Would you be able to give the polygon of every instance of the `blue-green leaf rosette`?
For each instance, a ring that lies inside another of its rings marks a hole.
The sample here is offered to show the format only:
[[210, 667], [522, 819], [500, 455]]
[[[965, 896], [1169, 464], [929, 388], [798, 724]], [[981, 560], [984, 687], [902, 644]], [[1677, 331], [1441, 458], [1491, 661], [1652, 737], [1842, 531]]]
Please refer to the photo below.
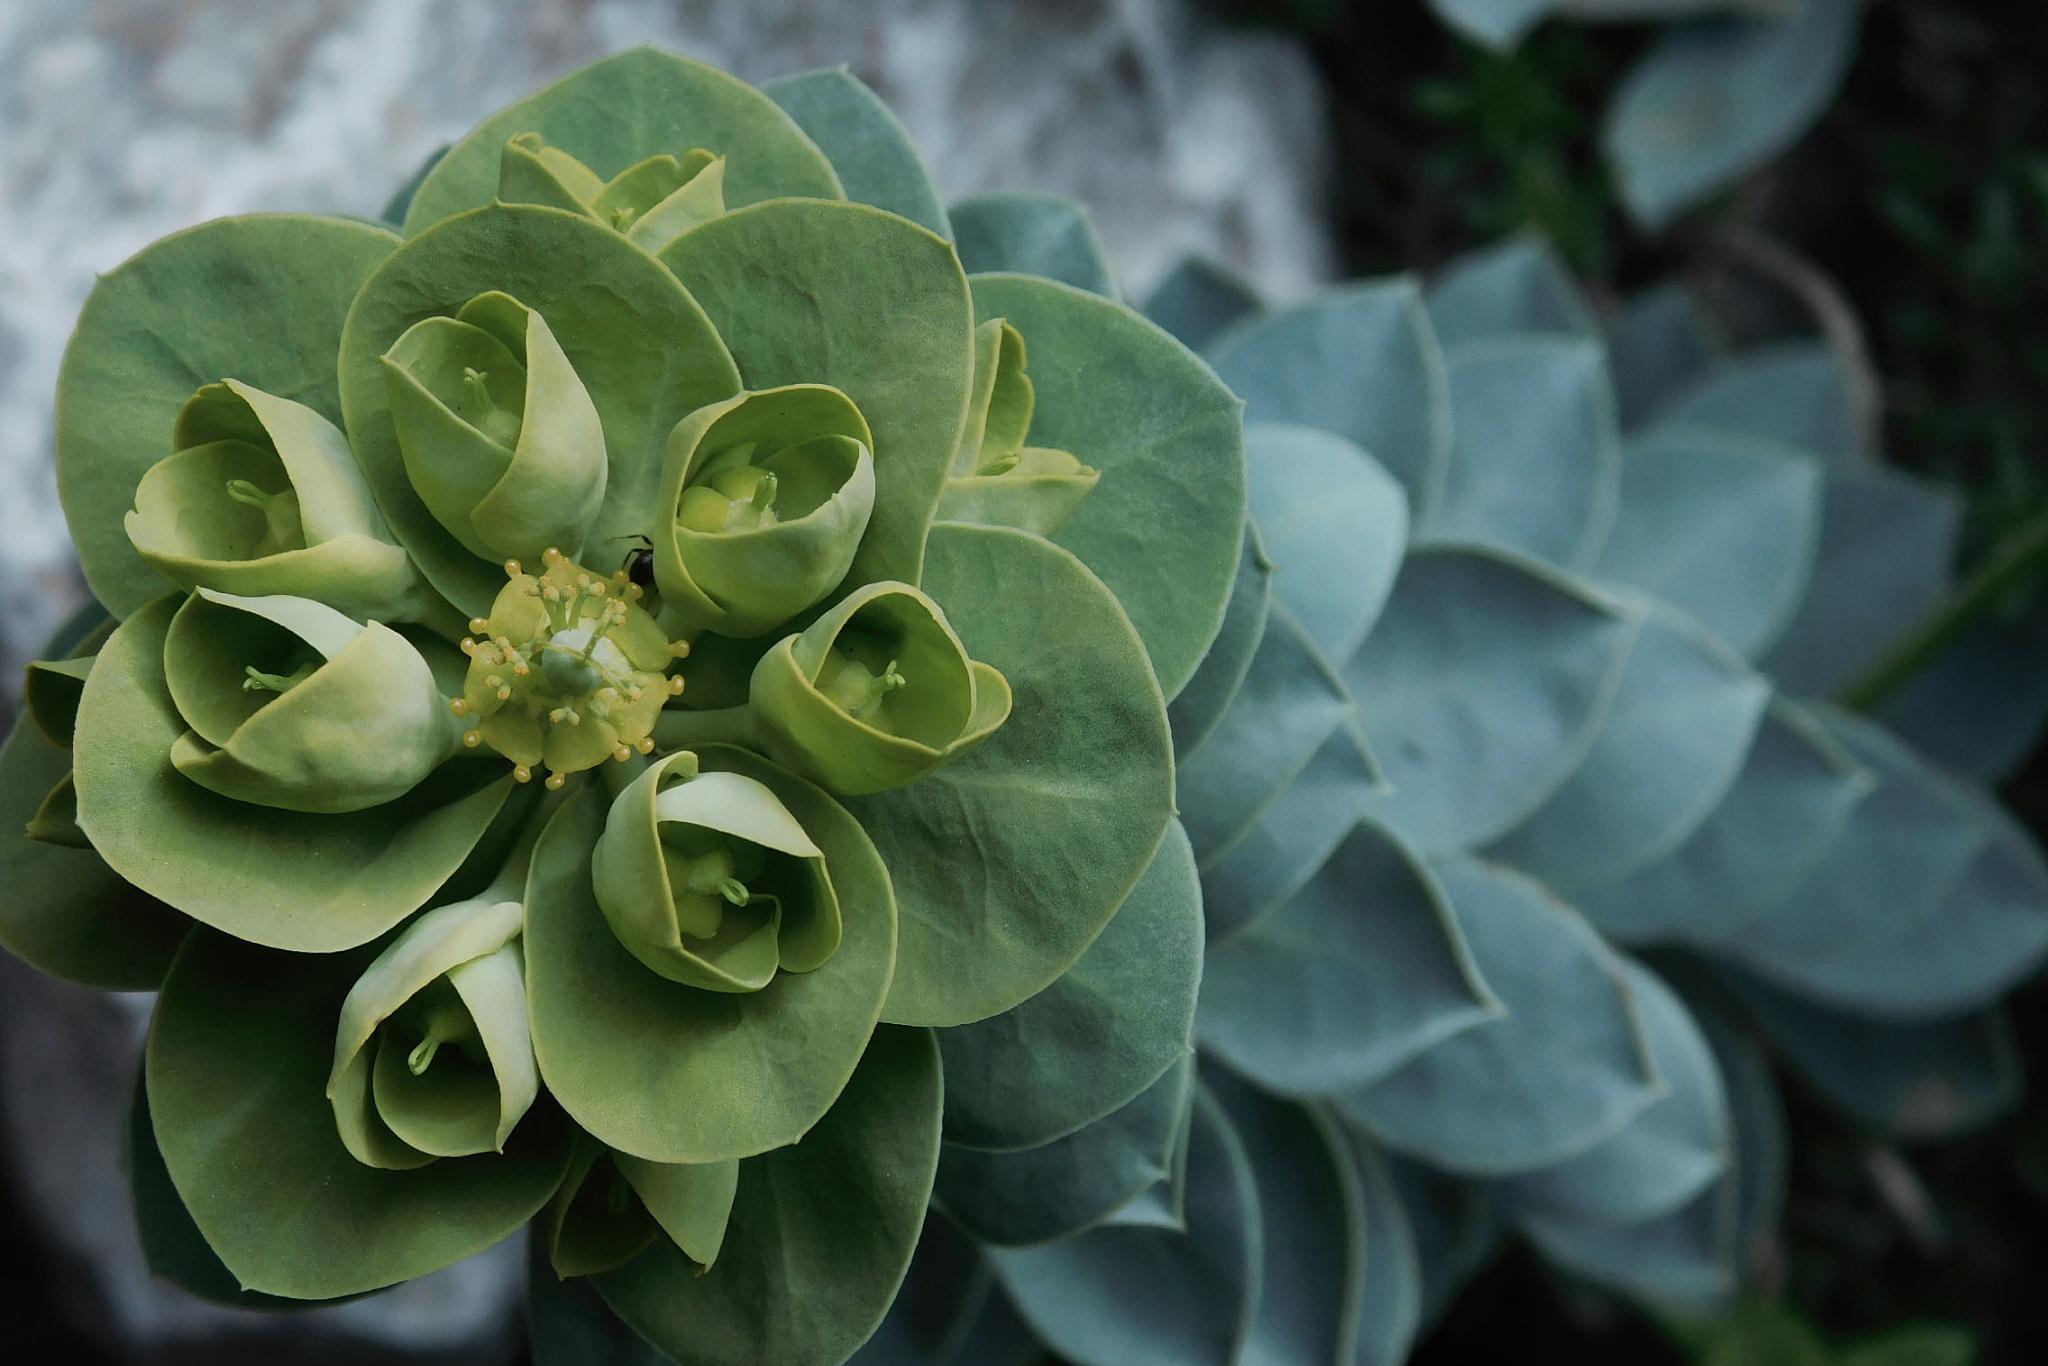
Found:
[[[1169, 710], [1222, 628], [1238, 570], [1246, 494], [1240, 405], [1202, 360], [1115, 299], [1026, 276], [969, 274], [915, 153], [874, 95], [838, 68], [754, 88], [709, 67], [646, 48], [583, 69], [489, 118], [426, 171], [390, 226], [299, 214], [220, 219], [159, 242], [101, 277], [82, 314], [57, 391], [58, 483], [96, 606], [52, 641], [0, 763], [9, 818], [0, 945], [59, 977], [158, 994], [134, 1119], [139, 1210], [154, 1268], [200, 1295], [274, 1307], [363, 1295], [437, 1270], [532, 1226], [535, 1353], [543, 1363], [588, 1363], [605, 1340], [690, 1363], [840, 1363], [884, 1321], [925, 1225], [944, 1133], [1076, 1128], [1185, 1070], [1201, 950], [1199, 886], [1177, 822]], [[1115, 1042], [1092, 1062], [1068, 1056], [1086, 1035]]]
[[[1014, 1097], [1104, 1047], [1093, 1012], [1149, 966], [1111, 930], [1046, 997], [941, 1041], [950, 1070], [936, 1200], [946, 1215], [873, 1361], [925, 1365], [1025, 1359], [1034, 1342], [1078, 1363], [1398, 1362], [1496, 1249], [1519, 1237], [1562, 1272], [1663, 1311], [1711, 1310], [1765, 1273], [1787, 1172], [1785, 1121], [1769, 1055], [1858, 1122], [1913, 1139], [1977, 1125], [2013, 1103], [2019, 1082], [2000, 996], [2048, 957], [2048, 863], [1987, 790], [2038, 736], [2048, 699], [2021, 622], [1985, 621], [1896, 692], [1871, 687], [1900, 640], [1955, 587], [1957, 499], [1869, 450], [1845, 364], [1818, 340], [1732, 351], [1684, 292], [1658, 289], [1601, 318], [1541, 245], [1522, 239], [1459, 261], [1433, 280], [1374, 279], [1271, 310], [1224, 271], [1193, 263], [1169, 278], [1152, 305], [1247, 402], [1251, 517], [1223, 630], [1172, 705], [1180, 814], [1206, 907], [1197, 1055], [1116, 1106], [1013, 1108]], [[987, 1249], [974, 1274], [963, 1273], [962, 1233]], [[1033, 313], [1006, 297], [1004, 315], [1029, 330]]]

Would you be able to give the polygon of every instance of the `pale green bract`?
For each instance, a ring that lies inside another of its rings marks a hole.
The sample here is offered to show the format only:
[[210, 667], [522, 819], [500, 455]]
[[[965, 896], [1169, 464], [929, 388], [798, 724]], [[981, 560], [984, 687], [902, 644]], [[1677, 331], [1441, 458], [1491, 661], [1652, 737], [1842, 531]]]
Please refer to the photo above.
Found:
[[[1843, 365], [1817, 341], [1729, 353], [1684, 294], [1660, 289], [1601, 320], [1545, 248], [1525, 239], [1456, 262], [1434, 281], [1372, 280], [1274, 311], [1214, 266], [1182, 267], [1152, 305], [1248, 400], [1251, 523], [1223, 631], [1172, 707], [1180, 807], [1206, 906], [1197, 1063], [1175, 1060], [1123, 1104], [998, 1110], [1025, 1047], [1036, 1078], [1104, 1056], [1081, 1001], [1054, 996], [943, 1038], [949, 1095], [936, 1198], [946, 1214], [864, 1366], [1022, 1362], [1047, 1349], [1085, 1366], [1398, 1363], [1494, 1250], [1518, 1236], [1562, 1271], [1663, 1310], [1713, 1308], [1760, 1273], [1784, 1193], [1787, 1136], [1766, 1042], [1818, 1093], [1864, 1124], [1910, 1137], [1940, 1136], [1981, 1122], [2013, 1102], [2019, 1082], [2000, 995], [2048, 958], [2048, 862], [1984, 787], [2022, 757], [2043, 723], [2038, 658], [1972, 674], [1994, 646], [1971, 636], [1869, 717], [1829, 701], [1952, 587], [1957, 500], [1863, 448]], [[1108, 933], [1069, 976], [1097, 1003], [1147, 979]], [[960, 1231], [988, 1247], [970, 1274]]]
[[[841, 68], [790, 77], [761, 92], [709, 67], [646, 48], [599, 62], [498, 113], [429, 167], [390, 210], [401, 229], [302, 214], [220, 219], [154, 245], [100, 278], [66, 357], [58, 398], [58, 481], [96, 603], [29, 670], [27, 715], [0, 753], [8, 820], [0, 943], [44, 971], [113, 989], [161, 988], [128, 1138], [145, 1246], [154, 1270], [205, 1297], [274, 1307], [363, 1295], [446, 1266], [533, 1225], [535, 1356], [549, 1366], [615, 1361], [610, 1342], [695, 1363], [838, 1363], [861, 1347], [889, 1311], [926, 1221], [944, 1128], [1042, 1142], [1151, 1095], [1182, 1109], [1201, 955], [1201, 888], [1176, 811], [1168, 708], [1225, 622], [1247, 503], [1240, 407], [1206, 363], [1111, 296], [1096, 259], [1089, 294], [1028, 276], [971, 276], [916, 154], [879, 100]], [[971, 262], [1034, 235], [994, 201], [976, 212]], [[1035, 223], [1086, 224], [1075, 207], [1023, 199]]]

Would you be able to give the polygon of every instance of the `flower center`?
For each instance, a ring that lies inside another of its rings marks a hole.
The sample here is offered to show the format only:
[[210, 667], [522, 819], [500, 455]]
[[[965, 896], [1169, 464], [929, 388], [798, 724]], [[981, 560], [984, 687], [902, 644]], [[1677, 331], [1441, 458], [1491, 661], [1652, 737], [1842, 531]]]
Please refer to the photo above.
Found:
[[471, 660], [466, 696], [450, 704], [457, 715], [477, 719], [463, 739], [471, 748], [486, 741], [515, 760], [515, 777], [526, 782], [543, 752], [553, 771], [547, 785], [559, 789], [564, 779], [562, 748], [548, 744], [547, 731], [595, 726], [597, 758], [626, 759], [633, 751], [652, 752], [651, 723], [662, 702], [681, 693], [684, 680], [664, 676], [658, 665], [688, 652], [686, 643], [666, 641], [638, 603], [645, 591], [622, 570], [608, 577], [594, 575], [554, 549], [547, 550], [541, 576], [526, 575], [515, 560], [505, 565], [509, 580], [489, 618], [473, 619], [462, 647]]

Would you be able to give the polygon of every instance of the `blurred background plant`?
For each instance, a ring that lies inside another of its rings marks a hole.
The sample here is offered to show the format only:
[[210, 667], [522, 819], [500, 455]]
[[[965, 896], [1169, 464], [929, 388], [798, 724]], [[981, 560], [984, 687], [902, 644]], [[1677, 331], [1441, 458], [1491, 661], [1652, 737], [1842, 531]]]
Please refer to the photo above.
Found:
[[[1676, 273], [1691, 280], [1754, 340], [1806, 327], [1810, 312], [1864, 320], [1856, 339], [1880, 384], [1884, 447], [1893, 459], [1959, 485], [1966, 491], [1965, 563], [2012, 545], [2048, 516], [2048, 272], [2048, 30], [2022, 8], [1945, 0], [1872, 0], [1836, 95], [1783, 152], [1653, 231], [1628, 212], [1602, 138], [1607, 111], [1667, 36], [1648, 26], [1544, 18], [1507, 49], [1487, 46], [1419, 4], [1353, 5], [1337, 0], [1215, 0], [1234, 23], [1304, 35], [1331, 92], [1340, 250], [1357, 273], [1428, 268], [1507, 232], [1533, 227], [1610, 298]], [[1848, 1123], [1792, 1086], [1792, 1193], [1769, 1304], [1748, 1310], [1715, 1333], [1649, 1323], [1606, 1298], [1558, 1282], [1525, 1253], [1513, 1254], [1475, 1284], [1415, 1360], [1425, 1366], [1512, 1358], [1535, 1340], [1585, 1363], [2023, 1362], [2048, 1318], [2037, 1284], [2048, 1257], [2048, 1101], [2040, 1097], [1961, 1141], [1899, 1149]], [[1989, 607], [2041, 649], [2048, 605], [2038, 556]], [[2048, 1068], [2048, 987], [2036, 981], [2012, 1001], [2027, 1071], [2037, 1084]], [[2035, 753], [2003, 794], [2037, 834], [2048, 830], [2048, 753]], [[1438, 9], [1476, 12], [1490, 0], [1439, 0]]]

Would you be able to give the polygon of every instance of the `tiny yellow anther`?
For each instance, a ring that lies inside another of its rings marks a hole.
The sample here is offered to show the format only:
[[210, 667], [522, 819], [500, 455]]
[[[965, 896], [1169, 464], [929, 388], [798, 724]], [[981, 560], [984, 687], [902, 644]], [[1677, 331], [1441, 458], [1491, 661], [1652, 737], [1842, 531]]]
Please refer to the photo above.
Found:
[[668, 692], [671, 697], [679, 697], [683, 694], [685, 687], [685, 679], [681, 676], [674, 676], [668, 680]]
[[499, 686], [496, 691], [496, 696], [499, 701], [509, 701], [511, 697], [511, 690], [509, 686]]
[[631, 758], [632, 750], [622, 743], [614, 746], [612, 753], [615, 761], [624, 762]]
[[529, 767], [522, 765], [516, 765], [513, 771], [513, 775], [516, 781], [523, 784], [531, 781], [533, 775]]
[[465, 636], [460, 643], [460, 648], [466, 656], [473, 656], [478, 648], [478, 643], [475, 639]]
[[469, 748], [476, 748], [481, 742], [481, 733], [473, 729], [464, 733], [463, 738], [464, 745]]
[[522, 572], [521, 563], [515, 559], [508, 559], [503, 566], [508, 577], [518, 577]]
[[501, 676], [494, 674], [486, 676], [485, 682], [487, 687], [494, 690], [504, 687], [504, 681]]
[[559, 772], [552, 772], [545, 780], [544, 786], [551, 791], [558, 791], [566, 784], [566, 775]]
[[588, 590], [592, 596], [603, 597], [609, 584], [603, 580], [595, 580], [588, 583]]
[[643, 737], [636, 743], [635, 747], [642, 755], [651, 754], [656, 746], [651, 737]]
[[542, 552], [542, 563], [552, 566], [565, 558], [558, 548], [549, 547]]
[[670, 654], [677, 659], [683, 659], [688, 658], [691, 652], [691, 646], [687, 640], [678, 640], [670, 643]]
[[487, 633], [489, 629], [489, 623], [487, 618], [479, 617], [473, 617], [468, 623], [469, 630], [474, 633], [479, 634]]
[[629, 582], [624, 590], [630, 602], [637, 602], [644, 598], [645, 590], [641, 585]]
[[457, 716], [465, 716], [469, 711], [469, 705], [466, 699], [458, 697], [450, 700], [450, 711]]

